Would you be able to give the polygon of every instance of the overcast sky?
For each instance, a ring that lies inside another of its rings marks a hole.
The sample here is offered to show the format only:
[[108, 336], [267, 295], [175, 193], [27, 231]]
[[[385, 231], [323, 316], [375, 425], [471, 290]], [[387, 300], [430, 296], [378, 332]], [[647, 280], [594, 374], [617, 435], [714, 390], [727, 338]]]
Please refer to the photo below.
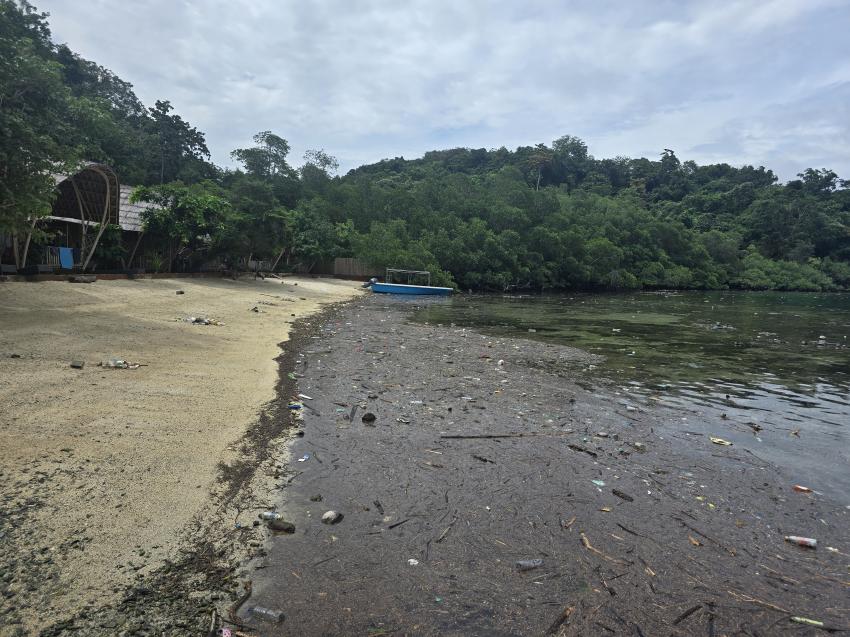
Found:
[[342, 170], [389, 157], [419, 157], [427, 150], [462, 146], [491, 148], [548, 143], [566, 133], [583, 138], [596, 158], [620, 155], [656, 158], [664, 148], [674, 149], [681, 159], [767, 166], [787, 180], [806, 167], [829, 167], [850, 180], [850, 3], [846, 0], [622, 0], [485, 2], [477, 0], [131, 0], [73, 0], [34, 0], [40, 10], [48, 11], [54, 38], [134, 84], [137, 95], [149, 106], [157, 99], [169, 99], [181, 115], [204, 132], [215, 163], [233, 166], [229, 151], [249, 145], [255, 132], [269, 129], [291, 141], [293, 164], [299, 164], [306, 148], [324, 148], [339, 158]]

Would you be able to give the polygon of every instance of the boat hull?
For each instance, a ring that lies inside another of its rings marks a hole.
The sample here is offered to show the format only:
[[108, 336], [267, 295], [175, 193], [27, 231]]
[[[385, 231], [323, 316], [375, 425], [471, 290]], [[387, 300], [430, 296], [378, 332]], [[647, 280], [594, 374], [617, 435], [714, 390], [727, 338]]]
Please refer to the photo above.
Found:
[[420, 295], [433, 295], [446, 296], [452, 294], [452, 288], [432, 286], [424, 286], [397, 284], [378, 283], [371, 285], [373, 292], [391, 294]]

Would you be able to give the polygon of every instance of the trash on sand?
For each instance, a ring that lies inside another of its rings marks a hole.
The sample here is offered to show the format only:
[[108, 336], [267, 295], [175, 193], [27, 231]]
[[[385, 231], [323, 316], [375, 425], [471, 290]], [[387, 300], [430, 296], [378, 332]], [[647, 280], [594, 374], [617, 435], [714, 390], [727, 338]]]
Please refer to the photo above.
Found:
[[804, 617], [798, 616], [794, 616], [790, 618], [792, 622], [823, 628], [825, 626], [823, 622]]
[[248, 613], [257, 619], [267, 621], [267, 622], [278, 623], [282, 622], [285, 618], [284, 612], [278, 610], [270, 609], [264, 607], [256, 606], [248, 609]]
[[731, 446], [733, 443], [724, 439], [717, 437], [711, 436], [709, 437], [711, 441], [711, 442], [718, 445], [727, 446]]
[[322, 515], [322, 522], [326, 524], [335, 524], [339, 522], [343, 519], [344, 515], [341, 513], [336, 511], [330, 510]]
[[309, 454], [304, 454], [304, 456], [296, 460], [299, 462], [304, 462], [308, 460], [309, 460], [310, 457]]
[[592, 483], [597, 486], [599, 487], [603, 487], [605, 486], [605, 482], [601, 480], [592, 480]]
[[408, 564], [411, 566], [417, 566], [419, 563], [418, 559], [412, 558], [408, 560]]
[[527, 333], [536, 333], [537, 330], [533, 328], [529, 328], [527, 331], [529, 332]]
[[280, 513], [273, 511], [265, 511], [260, 513], [258, 517], [264, 520], [276, 520], [282, 517]]
[[611, 508], [609, 507], [604, 507], [599, 509], [600, 512], [611, 512]]
[[628, 502], [633, 502], [634, 498], [631, 496], [617, 489], [612, 489], [612, 493], [616, 496]]
[[813, 549], [817, 547], [817, 540], [813, 538], [809, 538], [798, 536], [785, 536], [784, 539], [789, 542], [796, 544], [803, 547], [813, 548]]
[[399, 418], [395, 419], [397, 420], [397, 422], [404, 424], [410, 424], [411, 421], [407, 419], [399, 417]]
[[646, 451], [646, 443], [636, 442], [631, 445], [637, 450], [637, 451], [642, 452]]
[[176, 295], [181, 295], [185, 294], [184, 290], [177, 290], [176, 293]]
[[688, 534], [688, 538], [690, 542], [693, 546], [702, 546], [702, 542], [701, 542], [692, 536]]
[[598, 437], [603, 438], [608, 438], [609, 436], [609, 434], [607, 432], [601, 431], [594, 434]]
[[303, 404], [299, 402], [295, 401], [292, 401], [288, 403], [288, 409], [293, 410], [299, 410], [303, 408]]
[[376, 415], [370, 412], [365, 412], [361, 418], [362, 422], [366, 423], [367, 424], [374, 423], [376, 419]]
[[293, 523], [286, 521], [282, 519], [273, 519], [268, 522], [268, 527], [272, 530], [278, 532], [289, 534], [295, 533], [295, 526]]
[[289, 372], [287, 375], [288, 379], [292, 380], [296, 380], [297, 378], [295, 373], [293, 372]]
[[18, 359], [22, 358], [21, 354], [13, 353], [11, 355], [10, 353], [10, 358], [14, 359]]
[[519, 560], [515, 563], [515, 566], [518, 571], [527, 571], [535, 569], [541, 567], [543, 564], [543, 560], [538, 558], [535, 559]]
[[794, 491], [802, 493], [812, 493], [812, 489], [804, 486], [798, 485], [794, 485], [793, 488]]
[[304, 400], [313, 400], [313, 398], [304, 394], [299, 393], [298, 396], [300, 398]]
[[81, 369], [85, 366], [85, 361], [78, 360], [74, 360], [70, 362], [70, 367], [76, 369]]
[[100, 366], [105, 368], [124, 369], [135, 369], [139, 368], [142, 364], [129, 362], [125, 360], [116, 358], [111, 358], [107, 361], [101, 361]]
[[222, 326], [225, 324], [219, 320], [203, 317], [198, 317], [191, 316], [183, 318], [178, 318], [177, 321], [187, 322], [192, 324], [203, 325], [211, 325]]

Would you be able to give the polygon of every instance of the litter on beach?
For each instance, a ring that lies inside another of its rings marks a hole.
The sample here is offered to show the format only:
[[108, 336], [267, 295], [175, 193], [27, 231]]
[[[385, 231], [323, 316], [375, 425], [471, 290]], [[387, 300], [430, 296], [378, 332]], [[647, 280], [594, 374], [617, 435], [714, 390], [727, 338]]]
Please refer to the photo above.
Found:
[[715, 444], [725, 446], [732, 446], [733, 443], [724, 439], [718, 437], [710, 436], [710, 441]]
[[99, 365], [104, 368], [123, 369], [137, 369], [143, 365], [139, 363], [130, 362], [122, 359], [115, 358], [111, 358], [106, 361], [102, 361]]
[[802, 547], [813, 548], [813, 549], [817, 548], [817, 539], [798, 536], [785, 536], [784, 539], [788, 542]]
[[309, 454], [303, 454], [305, 455], [297, 460], [299, 462], [306, 462], [310, 458]]

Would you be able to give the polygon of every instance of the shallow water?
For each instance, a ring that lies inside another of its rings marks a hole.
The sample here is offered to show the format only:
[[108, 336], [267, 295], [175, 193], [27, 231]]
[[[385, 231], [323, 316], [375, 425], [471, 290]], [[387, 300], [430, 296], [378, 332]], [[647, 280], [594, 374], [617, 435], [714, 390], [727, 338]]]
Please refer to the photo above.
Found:
[[[492, 334], [519, 336], [577, 347], [603, 356], [605, 362], [579, 370], [586, 379], [608, 379], [624, 394], [727, 419], [730, 430], [757, 444], [752, 448], [766, 448], [771, 461], [800, 465], [802, 479], [814, 473], [837, 489], [846, 486], [839, 474], [847, 474], [847, 449], [850, 408], [850, 295], [760, 292], [685, 292], [677, 293], [585, 294], [529, 298], [489, 297], [457, 297], [441, 303], [428, 304], [415, 314], [415, 320], [472, 327]], [[825, 454], [841, 466], [822, 471], [814, 466]], [[805, 454], [795, 441], [806, 440]], [[836, 481], [823, 477], [826, 470]]]

